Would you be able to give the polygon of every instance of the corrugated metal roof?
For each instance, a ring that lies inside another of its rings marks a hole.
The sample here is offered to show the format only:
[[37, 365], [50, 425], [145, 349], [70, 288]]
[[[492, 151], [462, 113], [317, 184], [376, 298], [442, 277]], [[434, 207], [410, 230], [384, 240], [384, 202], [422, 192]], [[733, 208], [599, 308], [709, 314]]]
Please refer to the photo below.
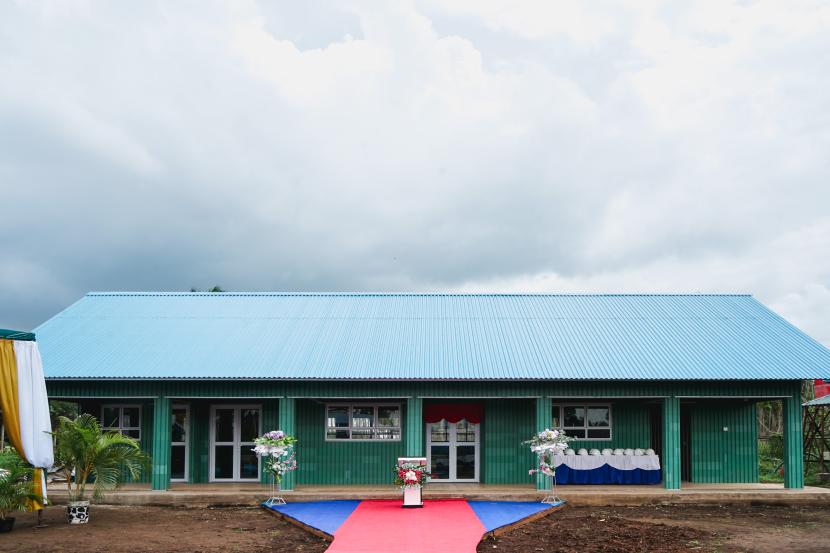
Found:
[[678, 379], [793, 379], [822, 378], [830, 375], [830, 352], [748, 295], [669, 295], [387, 294], [187, 293], [109, 293], [90, 293], [36, 329], [47, 378], [258, 378], [291, 379], [560, 379], [564, 380], [601, 379], [671, 380]]
[[830, 395], [826, 396], [814, 399], [804, 404], [806, 406], [830, 406]]

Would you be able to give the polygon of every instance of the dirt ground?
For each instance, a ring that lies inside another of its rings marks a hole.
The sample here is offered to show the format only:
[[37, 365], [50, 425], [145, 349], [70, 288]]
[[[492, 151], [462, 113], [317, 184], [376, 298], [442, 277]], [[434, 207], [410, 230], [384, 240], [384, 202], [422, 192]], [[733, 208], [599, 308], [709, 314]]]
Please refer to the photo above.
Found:
[[[774, 507], [730, 507], [649, 506], [645, 507], [568, 507], [495, 539], [487, 539], [479, 545], [478, 552], [562, 552], [572, 553], [588, 551], [629, 553], [651, 551], [670, 552], [691, 551], [732, 553], [738, 551], [805, 553], [830, 551], [830, 509]], [[43, 552], [107, 552], [116, 553], [169, 552], [323, 552], [328, 543], [257, 508], [233, 507], [186, 509], [155, 507], [125, 507], [94, 505], [90, 524], [71, 527], [65, 523], [63, 507], [47, 508], [44, 518], [49, 528], [35, 530], [36, 517], [32, 514], [19, 512], [14, 532], [0, 535], [0, 552], [38, 553]]]

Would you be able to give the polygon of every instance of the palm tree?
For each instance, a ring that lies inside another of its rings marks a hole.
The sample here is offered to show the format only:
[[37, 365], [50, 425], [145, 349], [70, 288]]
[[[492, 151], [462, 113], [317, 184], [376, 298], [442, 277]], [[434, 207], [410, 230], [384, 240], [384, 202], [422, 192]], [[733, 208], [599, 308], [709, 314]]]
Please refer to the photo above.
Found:
[[25, 510], [33, 502], [42, 502], [41, 496], [32, 489], [34, 468], [20, 458], [12, 448], [0, 448], [0, 520], [6, 520], [10, 513], [17, 510]]
[[86, 487], [89, 480], [93, 479], [93, 498], [100, 498], [105, 492], [116, 488], [122, 483], [125, 471], [133, 480], [138, 478], [142, 468], [148, 466], [148, 457], [140, 448], [137, 440], [115, 432], [103, 432], [95, 418], [88, 414], [82, 414], [74, 419], [61, 416], [55, 433], [55, 461], [66, 478], [71, 501], [84, 501], [86, 497]]

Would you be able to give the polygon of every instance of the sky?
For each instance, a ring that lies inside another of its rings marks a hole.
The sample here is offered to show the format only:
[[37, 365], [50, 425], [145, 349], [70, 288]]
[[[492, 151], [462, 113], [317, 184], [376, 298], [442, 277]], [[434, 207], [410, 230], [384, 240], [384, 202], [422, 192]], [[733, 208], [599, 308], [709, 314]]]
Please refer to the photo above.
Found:
[[231, 291], [749, 292], [823, 343], [830, 340], [830, 3], [789, 1], [635, 2], [576, 2], [476, 0], [255, 2], [251, 1], [113, 2], [0, 0], [0, 234], [0, 327], [30, 330], [92, 290], [187, 290], [217, 285]]

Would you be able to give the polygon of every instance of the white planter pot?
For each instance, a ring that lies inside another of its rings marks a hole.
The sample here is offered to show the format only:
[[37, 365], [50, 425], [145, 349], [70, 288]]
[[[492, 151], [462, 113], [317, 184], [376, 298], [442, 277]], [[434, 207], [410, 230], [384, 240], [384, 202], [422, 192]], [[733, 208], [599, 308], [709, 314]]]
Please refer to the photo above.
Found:
[[404, 487], [403, 494], [403, 507], [408, 508], [419, 507], [423, 507], [422, 494], [422, 486]]
[[89, 519], [89, 501], [77, 501], [71, 502], [67, 505], [67, 521], [71, 524], [86, 524]]

